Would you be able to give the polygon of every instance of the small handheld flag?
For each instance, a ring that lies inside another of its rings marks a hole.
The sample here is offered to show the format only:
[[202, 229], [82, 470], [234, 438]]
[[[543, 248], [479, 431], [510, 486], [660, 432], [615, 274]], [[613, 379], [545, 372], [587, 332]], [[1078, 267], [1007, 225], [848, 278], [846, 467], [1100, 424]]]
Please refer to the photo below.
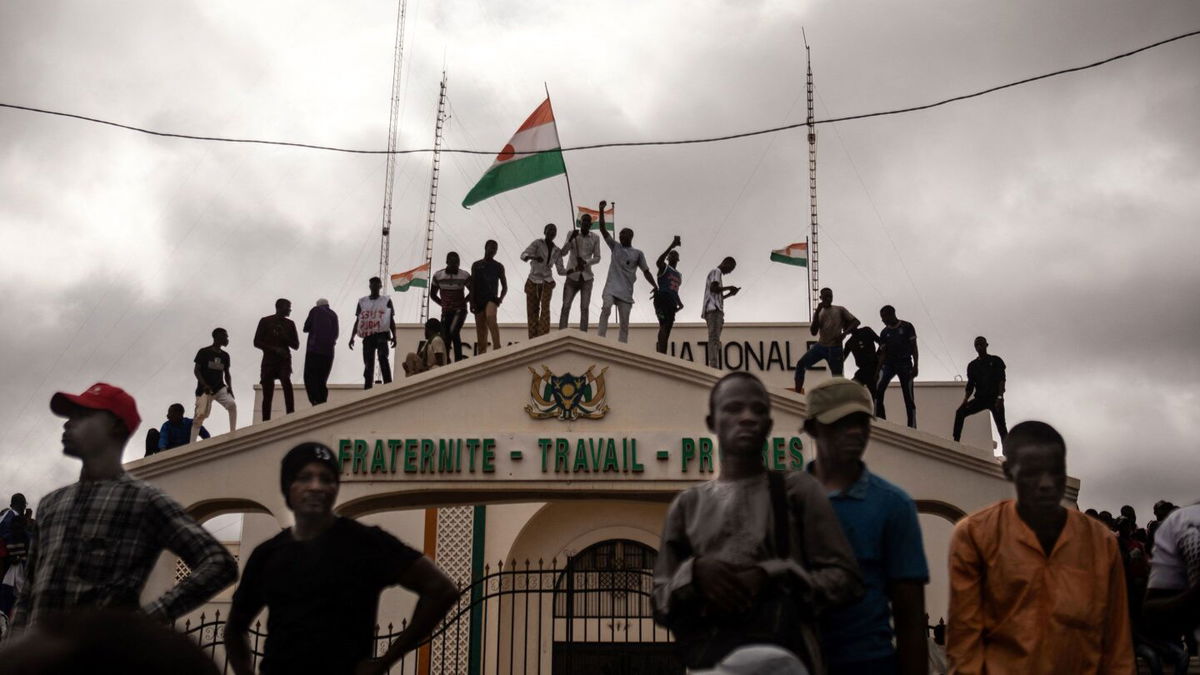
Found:
[[[577, 206], [577, 212], [576, 225], [580, 226], [584, 215], [590, 216], [593, 226], [598, 227], [600, 211], [581, 206]], [[614, 231], [615, 224], [614, 221], [614, 206], [605, 210], [605, 226], [608, 231]]]

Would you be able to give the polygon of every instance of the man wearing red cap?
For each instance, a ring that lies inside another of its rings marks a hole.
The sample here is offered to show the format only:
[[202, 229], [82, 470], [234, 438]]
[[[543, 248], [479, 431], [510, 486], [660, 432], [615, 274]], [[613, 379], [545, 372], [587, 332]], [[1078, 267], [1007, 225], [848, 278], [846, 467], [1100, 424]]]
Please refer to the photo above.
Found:
[[122, 389], [99, 382], [78, 396], [59, 392], [51, 398], [51, 411], [67, 419], [62, 438], [64, 454], [81, 459], [80, 481], [49, 493], [40, 502], [38, 527], [30, 547], [27, 582], [17, 602], [13, 626], [21, 629], [52, 613], [88, 607], [137, 609], [143, 586], [163, 548], [180, 556], [192, 572], [185, 580], [141, 609], [154, 618], [168, 622], [195, 608], [236, 579], [238, 566], [227, 550], [160, 489], [125, 474], [121, 462], [124, 445], [141, 422], [134, 399]]

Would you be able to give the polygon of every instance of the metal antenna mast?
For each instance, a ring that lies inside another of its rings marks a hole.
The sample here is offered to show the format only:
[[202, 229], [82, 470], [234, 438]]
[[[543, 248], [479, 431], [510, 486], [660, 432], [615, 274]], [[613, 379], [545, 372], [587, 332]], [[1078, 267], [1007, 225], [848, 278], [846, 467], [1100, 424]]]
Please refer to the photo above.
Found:
[[389, 152], [386, 162], [384, 199], [382, 218], [382, 228], [379, 264], [379, 276], [385, 285], [390, 283], [389, 271], [390, 257], [390, 234], [392, 218], [393, 188], [395, 177], [396, 156], [395, 152], [398, 140], [398, 128], [400, 113], [400, 92], [402, 69], [404, 33], [407, 0], [400, 0], [398, 9], [394, 53], [394, 63], [389, 124], [388, 147]]
[[426, 273], [426, 283], [422, 288], [420, 323], [424, 324], [428, 318], [429, 312], [429, 281], [432, 271], [431, 263], [433, 251], [432, 247], [436, 217], [436, 210], [440, 164], [440, 149], [442, 142], [444, 125], [447, 118], [445, 110], [446, 106], [446, 100], [447, 78], [444, 70], [440, 86], [439, 97], [435, 127], [435, 137], [432, 158], [432, 166], [425, 242], [424, 247], [424, 262], [428, 267]]
[[819, 240], [817, 206], [816, 177], [817, 163], [816, 157], [817, 139], [814, 121], [814, 91], [810, 49], [802, 28], [805, 43], [807, 67], [807, 121], [809, 153], [810, 220], [811, 230], [809, 244], [809, 263], [808, 267], [810, 278], [810, 308], [818, 305], [820, 301], [819, 296], [820, 287], [819, 274]]

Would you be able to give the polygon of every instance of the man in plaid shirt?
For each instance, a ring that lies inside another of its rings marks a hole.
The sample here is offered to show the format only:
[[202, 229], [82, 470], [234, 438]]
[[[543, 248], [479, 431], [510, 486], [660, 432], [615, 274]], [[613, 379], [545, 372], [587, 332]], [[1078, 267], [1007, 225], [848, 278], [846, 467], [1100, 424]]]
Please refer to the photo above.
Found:
[[121, 464], [122, 450], [141, 421], [133, 398], [117, 387], [98, 382], [79, 396], [59, 392], [50, 399], [52, 412], [67, 419], [62, 438], [64, 454], [82, 459], [80, 481], [48, 494], [39, 504], [39, 525], [30, 547], [27, 581], [18, 599], [12, 628], [19, 630], [32, 625], [48, 614], [84, 607], [138, 608], [141, 590], [163, 548], [180, 556], [192, 571], [186, 579], [142, 609], [149, 616], [164, 621], [173, 620], [198, 606], [237, 578], [237, 564], [227, 550], [160, 489], [126, 475]]

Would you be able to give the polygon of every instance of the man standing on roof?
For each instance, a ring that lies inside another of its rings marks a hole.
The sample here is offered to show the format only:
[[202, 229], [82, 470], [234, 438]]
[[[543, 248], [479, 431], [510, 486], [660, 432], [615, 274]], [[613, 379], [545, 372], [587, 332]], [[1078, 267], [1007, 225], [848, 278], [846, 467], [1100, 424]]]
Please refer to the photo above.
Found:
[[476, 338], [475, 353], [480, 356], [488, 351], [488, 339], [490, 333], [493, 349], [499, 349], [501, 345], [497, 316], [498, 308], [507, 294], [507, 282], [504, 266], [494, 259], [499, 249], [496, 240], [485, 241], [484, 258], [473, 262], [471, 269], [471, 284], [470, 289], [471, 309], [476, 318]]
[[356, 307], [356, 317], [348, 347], [353, 350], [356, 335], [363, 340], [364, 382], [364, 389], [372, 389], [374, 382], [374, 370], [376, 357], [378, 358], [380, 373], [384, 384], [390, 383], [392, 378], [389, 360], [389, 344], [393, 349], [396, 345], [395, 328], [393, 318], [394, 310], [392, 302], [389, 297], [381, 294], [382, 282], [379, 277], [372, 277], [369, 281], [369, 295], [360, 298]]
[[39, 503], [39, 524], [31, 543], [27, 582], [17, 602], [13, 627], [19, 629], [33, 625], [48, 614], [86, 607], [137, 609], [142, 588], [164, 548], [180, 556], [192, 573], [141, 610], [152, 617], [167, 623], [193, 610], [237, 578], [237, 563], [225, 548], [160, 489], [129, 476], [120, 464], [125, 444], [141, 422], [134, 399], [119, 388], [99, 382], [79, 395], [56, 393], [49, 403], [54, 414], [67, 418], [62, 439], [64, 454], [83, 460], [79, 482], [51, 492]]
[[[267, 634], [261, 665], [263, 675], [381, 675], [427, 638], [460, 597], [454, 584], [431, 560], [383, 530], [335, 514], [332, 509], [338, 495], [340, 467], [332, 450], [319, 443], [307, 442], [292, 448], [282, 460], [280, 483], [288, 508], [294, 513], [295, 525], [258, 546], [251, 554], [233, 599], [224, 638], [230, 664], [237, 675], [254, 674], [247, 634], [251, 623], [264, 607], [268, 609]], [[418, 595], [412, 618], [380, 658], [374, 658], [375, 624], [380, 592], [397, 584]]]
[[327, 402], [328, 392], [327, 385], [332, 366], [339, 329], [337, 314], [330, 307], [327, 299], [321, 297], [310, 311], [303, 326], [303, 331], [308, 333], [304, 372], [305, 391], [312, 406]]
[[722, 347], [720, 338], [724, 323], [723, 300], [738, 293], [741, 288], [734, 286], [722, 286], [723, 276], [732, 272], [736, 266], [736, 260], [732, 257], [727, 257], [709, 273], [706, 282], [702, 313], [707, 326], [708, 339], [706, 347], [706, 365], [721, 370], [723, 369]]
[[629, 228], [623, 228], [619, 234], [619, 243], [615, 242], [605, 227], [604, 210], [608, 203], [602, 200], [599, 205], [600, 219], [599, 227], [601, 234], [611, 251], [610, 267], [603, 292], [603, 299], [598, 336], [606, 337], [610, 315], [615, 304], [617, 309], [619, 324], [619, 341], [627, 344], [630, 311], [634, 302], [633, 291], [636, 278], [636, 271], [640, 268], [651, 287], [655, 287], [655, 280], [651, 274], [643, 252], [632, 247], [634, 232]]
[[878, 375], [879, 364], [877, 347], [879, 343], [879, 338], [874, 329], [868, 326], [860, 326], [853, 331], [843, 347], [843, 355], [850, 354], [854, 356], [856, 367], [856, 371], [851, 379], [865, 386], [869, 391], [873, 391]]
[[656, 352], [666, 354], [670, 335], [677, 312], [683, 308], [678, 292], [682, 281], [682, 275], [678, 270], [679, 254], [676, 249], [681, 243], [680, 237], [675, 235], [669, 247], [656, 260], [658, 282], [653, 295], [656, 314], [659, 324], [659, 329], [656, 345]]
[[225, 408], [229, 417], [229, 429], [231, 433], [236, 427], [237, 407], [234, 399], [230, 369], [230, 356], [223, 348], [229, 344], [229, 337], [226, 329], [218, 327], [212, 331], [213, 344], [209, 346], [199, 349], [194, 359], [194, 374], [197, 380], [196, 397], [193, 419], [193, 425], [188, 442], [195, 442], [204, 421], [210, 415], [212, 402], [215, 401]]
[[843, 373], [843, 342], [860, 324], [859, 320], [843, 307], [832, 304], [833, 292], [829, 287], [820, 290], [820, 302], [815, 310], [810, 326], [810, 333], [818, 338], [817, 343], [808, 350], [796, 364], [794, 379], [796, 392], [803, 394], [806, 370], [821, 360], [825, 360], [833, 377], [841, 377]]
[[911, 323], [898, 319], [895, 308], [890, 305], [886, 305], [879, 311], [885, 326], [880, 335], [880, 359], [882, 363], [875, 391], [875, 413], [878, 418], [886, 419], [884, 399], [888, 386], [893, 377], [899, 377], [907, 418], [907, 427], [916, 428], [916, 410], [913, 383], [918, 373], [918, 360], [919, 354], [915, 329]]
[[[966, 417], [985, 410], [990, 410], [997, 427], [1001, 442], [1007, 435], [1004, 407], [1004, 397], [1006, 381], [1005, 364], [1001, 358], [987, 353], [988, 342], [984, 336], [978, 336], [973, 343], [979, 357], [970, 362], [967, 369], [967, 380], [963, 402], [956, 412], [953, 433], [954, 441], [960, 441], [964, 421]], [[972, 392], [976, 398], [971, 399]]]
[[600, 262], [600, 239], [591, 231], [592, 221], [590, 214], [585, 214], [580, 218], [579, 230], [572, 230], [562, 250], [567, 260], [567, 267], [563, 267], [561, 255], [556, 262], [557, 273], [565, 277], [563, 293], [563, 302], [559, 320], [559, 330], [566, 329], [569, 321], [570, 308], [577, 294], [580, 299], [580, 330], [587, 333], [589, 316], [590, 300], [594, 277], [592, 267]]
[[290, 377], [292, 372], [291, 351], [299, 348], [298, 334], [294, 322], [288, 318], [291, 312], [291, 304], [289, 300], [281, 298], [275, 302], [276, 313], [260, 319], [254, 338], [254, 346], [263, 352], [261, 367], [262, 405], [262, 421], [268, 421], [271, 416], [275, 380], [279, 379], [284, 396], [285, 414], [294, 413], [294, 396]]
[[464, 359], [462, 347], [461, 330], [467, 317], [469, 297], [467, 293], [472, 278], [470, 274], [460, 268], [460, 258], [458, 253], [452, 251], [446, 255], [446, 267], [436, 272], [433, 276], [430, 294], [430, 299], [442, 307], [441, 326], [443, 339], [447, 347], [452, 349], [455, 362]]
[[554, 224], [550, 223], [543, 228], [544, 237], [534, 240], [520, 255], [521, 260], [530, 262], [530, 271], [524, 288], [527, 300], [527, 319], [528, 335], [530, 339], [549, 333], [550, 321], [550, 303], [555, 283], [553, 272], [553, 266], [556, 262], [560, 264], [561, 250], [553, 243], [558, 230]]

